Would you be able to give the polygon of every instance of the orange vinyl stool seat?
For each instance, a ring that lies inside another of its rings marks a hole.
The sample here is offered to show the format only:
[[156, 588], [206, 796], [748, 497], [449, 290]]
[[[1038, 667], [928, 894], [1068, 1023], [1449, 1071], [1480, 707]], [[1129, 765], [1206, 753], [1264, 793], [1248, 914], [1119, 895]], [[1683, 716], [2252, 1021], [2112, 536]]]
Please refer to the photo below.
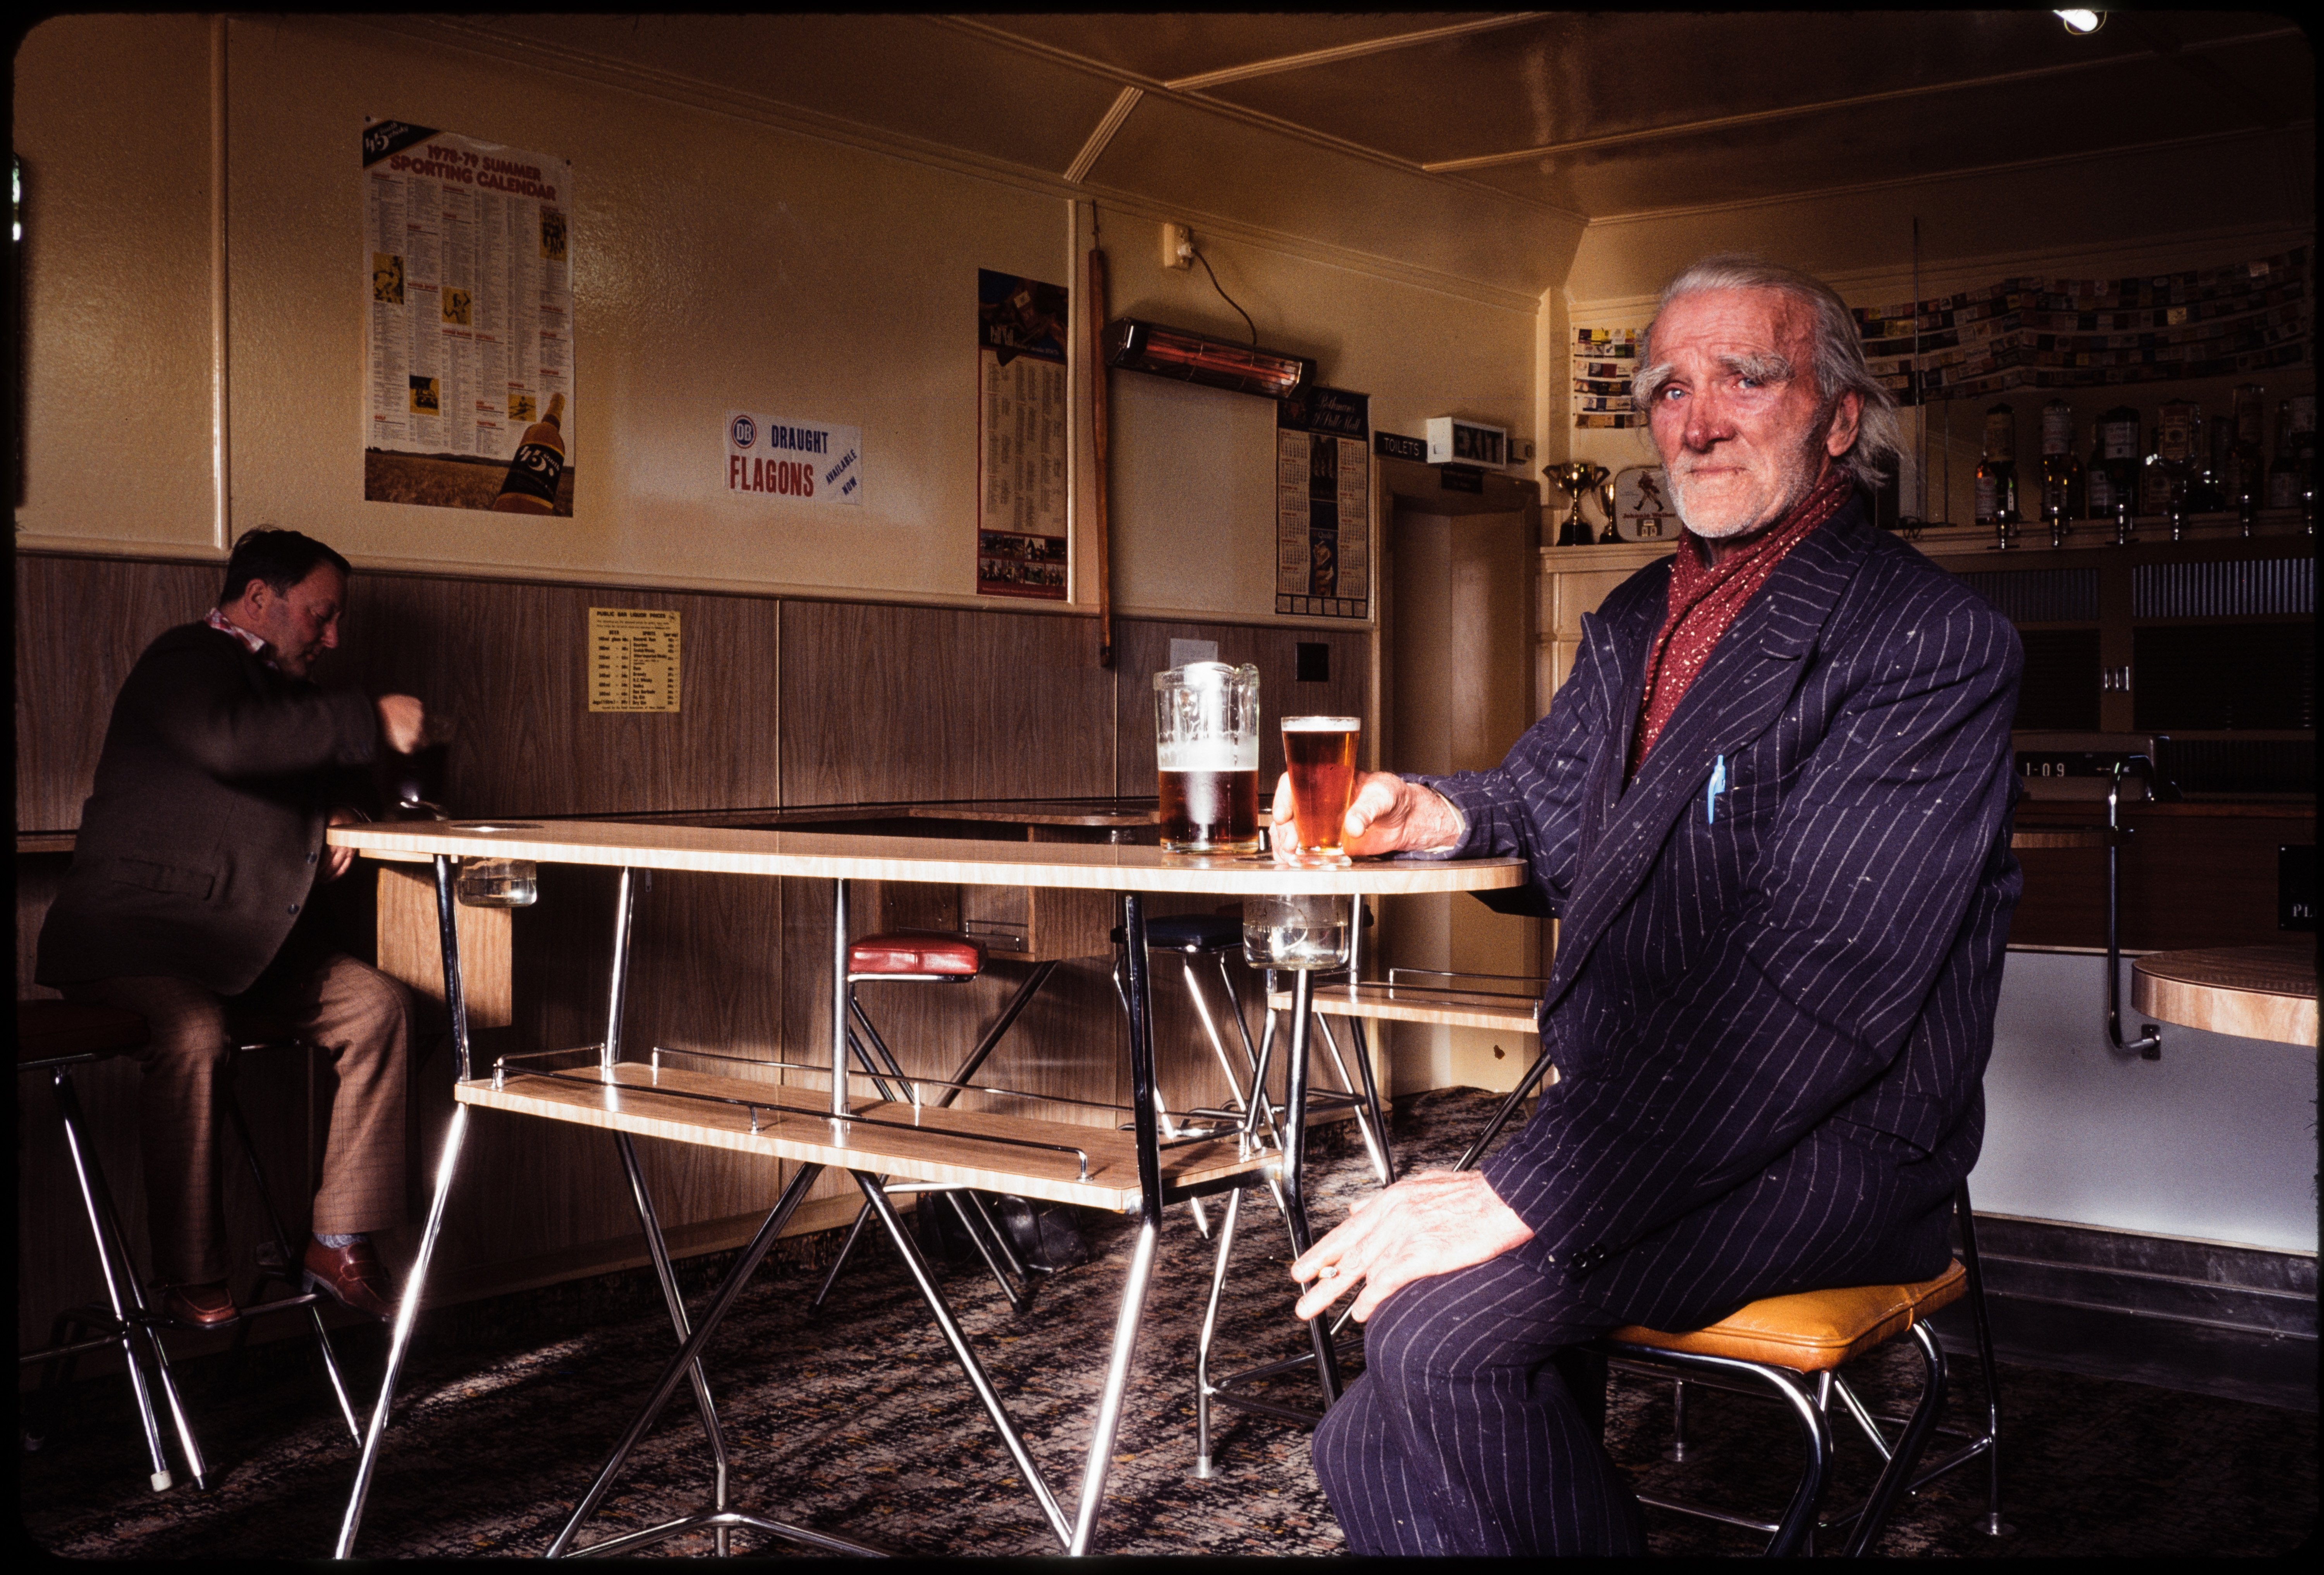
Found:
[[1631, 1325], [1609, 1333], [1595, 1348], [1629, 1369], [1640, 1363], [1658, 1376], [1750, 1389], [1764, 1386], [1790, 1405], [1806, 1436], [1807, 1467], [1783, 1520], [1771, 1524], [1682, 1499], [1641, 1493], [1641, 1503], [1772, 1533], [1769, 1556], [1809, 1553], [1830, 1469], [1832, 1442], [1824, 1411], [1840, 1365], [1900, 1337], [1911, 1336], [1923, 1359], [1923, 1382], [1920, 1398], [1893, 1449], [1882, 1445], [1886, 1462], [1864, 1506], [1833, 1524], [1855, 1521], [1846, 1551], [1851, 1557], [1868, 1553], [1908, 1485], [1942, 1413], [1946, 1361], [1926, 1318], [1971, 1288], [1971, 1276], [1957, 1260], [1938, 1276], [1923, 1283], [1835, 1288], [1760, 1299], [1706, 1328], [1675, 1333]]
[[1757, 1300], [1715, 1324], [1695, 1331], [1674, 1334], [1633, 1325], [1615, 1331], [1609, 1338], [1628, 1345], [1715, 1356], [1786, 1368], [1801, 1373], [1830, 1370], [1905, 1331], [1918, 1320], [1959, 1298], [1967, 1287], [1967, 1270], [1956, 1260], [1936, 1278], [1913, 1285], [1867, 1286], [1803, 1293]]
[[899, 975], [973, 977], [982, 972], [986, 959], [983, 942], [951, 932], [901, 930], [865, 936], [850, 944], [847, 964], [851, 978]]

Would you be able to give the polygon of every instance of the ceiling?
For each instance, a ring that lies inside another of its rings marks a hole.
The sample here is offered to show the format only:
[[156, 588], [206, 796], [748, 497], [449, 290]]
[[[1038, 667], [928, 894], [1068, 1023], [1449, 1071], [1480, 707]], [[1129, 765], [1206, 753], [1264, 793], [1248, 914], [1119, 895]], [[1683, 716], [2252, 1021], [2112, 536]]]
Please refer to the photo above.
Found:
[[1070, 187], [1395, 258], [1416, 232], [1433, 232], [1425, 266], [1523, 291], [1531, 275], [1508, 255], [1610, 218], [1997, 168], [2312, 124], [2314, 60], [2304, 33], [2284, 17], [2234, 12], [2116, 12], [2096, 35], [2071, 36], [2048, 11], [1781, 13], [540, 16], [429, 18], [568, 68], [784, 112]]

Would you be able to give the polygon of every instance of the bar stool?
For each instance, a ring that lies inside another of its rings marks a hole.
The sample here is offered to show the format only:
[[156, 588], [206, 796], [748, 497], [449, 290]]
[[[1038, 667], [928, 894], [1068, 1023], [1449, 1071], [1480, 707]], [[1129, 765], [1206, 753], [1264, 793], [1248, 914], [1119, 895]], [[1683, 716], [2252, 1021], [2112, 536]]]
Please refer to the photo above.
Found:
[[[145, 1303], [116, 1208], [88, 1137], [69, 1068], [112, 1057], [146, 1043], [148, 1025], [134, 1013], [99, 1005], [58, 1000], [18, 1002], [19, 1071], [37, 1067], [50, 1071], [106, 1284], [111, 1311], [92, 1307], [66, 1309], [55, 1321], [50, 1349], [20, 1357], [20, 1366], [44, 1362], [42, 1387], [28, 1413], [25, 1448], [45, 1447], [54, 1399], [83, 1352], [118, 1342], [124, 1350], [154, 1469], [151, 1477], [157, 1492], [173, 1485], [134, 1349], [140, 1335], [148, 1346], [195, 1487], [208, 1487], [208, 1468], [180, 1398], [157, 1327], [165, 1321]], [[216, 1386], [221, 1392], [232, 1386], [254, 1319], [276, 1312], [306, 1308], [329, 1384], [351, 1437], [360, 1446], [361, 1430], [320, 1313], [321, 1293], [299, 1288], [298, 1263], [229, 1074], [220, 1091], [227, 1119], [250, 1172], [272, 1238], [258, 1248], [258, 1270]], [[233, 1022], [235, 1058], [253, 1051], [297, 1045], [296, 1038], [276, 1025]], [[292, 1294], [267, 1302], [262, 1294], [272, 1281], [287, 1285]]]
[[78, 1353], [117, 1344], [123, 1352], [150, 1461], [149, 1483], [155, 1493], [170, 1490], [175, 1479], [164, 1448], [139, 1346], [145, 1345], [195, 1486], [206, 1486], [207, 1470], [147, 1307], [114, 1200], [93, 1145], [72, 1079], [72, 1069], [104, 1062], [148, 1042], [146, 1020], [135, 1013], [99, 1005], [46, 999], [18, 1001], [16, 1008], [18, 1071], [48, 1073], [106, 1286], [109, 1311], [91, 1306], [68, 1309], [55, 1318], [49, 1349], [19, 1356], [19, 1365], [45, 1364], [40, 1400], [27, 1409], [20, 1440], [27, 1452], [45, 1448], [50, 1437], [52, 1386], [69, 1379]]
[[[1969, 1186], [1965, 1180], [1957, 1185], [1953, 1200], [1959, 1253], [1977, 1350], [1984, 1413], [1980, 1425], [1969, 1428], [1939, 1427], [1940, 1433], [1962, 1441], [1960, 1447], [1940, 1458], [1912, 1480], [1908, 1490], [1915, 1492], [1930, 1481], [1982, 1455], [1987, 1464], [1987, 1507], [1982, 1528], [1990, 1536], [2006, 1535], [2013, 1529], [2004, 1522], [1998, 1459], [1999, 1413], [1997, 1375]], [[1453, 1166], [1456, 1171], [1472, 1168], [1527, 1094], [1542, 1081], [1556, 1082], [1556, 1067], [1540, 1057], [1504, 1100], [1487, 1126]], [[1878, 1452], [1887, 1459], [1891, 1450], [1876, 1420], [1835, 1370], [1819, 1379], [1818, 1408], [1826, 1409], [1834, 1392]], [[1683, 1460], [1686, 1378], [1674, 1383], [1674, 1407], [1675, 1435], [1668, 1459]], [[1886, 1414], [1877, 1420], [1909, 1426], [1909, 1419]]]
[[[987, 958], [983, 942], [964, 935], [945, 931], [899, 930], [864, 936], [850, 944], [844, 988], [851, 1049], [884, 1099], [922, 1105], [919, 1083], [908, 1075], [858, 999], [856, 985], [871, 981], [966, 984], [981, 974]], [[1014, 1312], [1022, 1311], [1029, 1293], [1030, 1269], [1016, 1254], [978, 1192], [935, 1184], [903, 1183], [889, 1186], [890, 1193], [917, 1192], [945, 1196]], [[930, 1103], [940, 1109], [951, 1104], [1056, 964], [1049, 961], [1037, 965], [997, 1021]], [[808, 1309], [819, 1312], [835, 1286], [873, 1212], [869, 1202], [862, 1205]]]
[[1684, 1498], [1639, 1494], [1641, 1503], [1772, 1534], [1766, 1553], [1776, 1558], [1810, 1552], [1819, 1509], [1828, 1483], [1832, 1445], [1826, 1413], [1840, 1365], [1904, 1335], [1912, 1339], [1923, 1361], [1923, 1389], [1894, 1446], [1871, 1429], [1886, 1462], [1866, 1503], [1826, 1525], [1855, 1524], [1845, 1551], [1850, 1557], [1868, 1553], [1908, 1484], [1943, 1410], [1946, 1368], [1942, 1351], [1926, 1321], [1929, 1314], [1960, 1297], [1969, 1285], [1967, 1268], [1957, 1260], [1932, 1280], [1909, 1285], [1861, 1286], [1764, 1298], [1703, 1329], [1673, 1333], [1632, 1325], [1614, 1331], [1591, 1348], [1624, 1370], [1662, 1377], [1673, 1372], [1726, 1386], [1765, 1386], [1789, 1406], [1805, 1435], [1806, 1466], [1782, 1519], [1772, 1524]]

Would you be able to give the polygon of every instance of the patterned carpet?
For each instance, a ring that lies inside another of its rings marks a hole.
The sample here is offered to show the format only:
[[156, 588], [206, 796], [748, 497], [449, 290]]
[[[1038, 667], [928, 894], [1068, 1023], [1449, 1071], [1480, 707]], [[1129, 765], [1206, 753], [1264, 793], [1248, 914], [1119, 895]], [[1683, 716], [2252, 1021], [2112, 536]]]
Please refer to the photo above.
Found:
[[[1057, 1543], [890, 1249], [861, 1255], [821, 1317], [804, 1311], [830, 1238], [785, 1244], [739, 1301], [708, 1353], [741, 1507], [909, 1553], [1053, 1553]], [[649, 1276], [622, 1274], [430, 1314], [416, 1340], [357, 1552], [366, 1557], [530, 1556], [547, 1548], [673, 1346]], [[2002, 1370], [2009, 1536], [1981, 1534], [1982, 1472], [1956, 1472], [1898, 1510], [1882, 1552], [1959, 1556], [2270, 1554], [2310, 1539], [2316, 1517], [2315, 1416], [2006, 1364]], [[77, 1383], [66, 1435], [21, 1461], [21, 1523], [35, 1546], [71, 1558], [313, 1559], [327, 1555], [352, 1475], [353, 1451], [304, 1345], [287, 1341], [253, 1352], [232, 1395], [217, 1395], [198, 1362], [186, 1374], [214, 1473], [212, 1490], [150, 1494], [119, 1377]], [[1306, 1434], [1277, 1422], [1222, 1409], [1216, 1480], [1193, 1478], [1193, 1356], [1210, 1255], [1179, 1209], [1168, 1222], [1099, 1530], [1100, 1550], [1125, 1553], [1333, 1553], [1344, 1543], [1305, 1460]], [[1124, 1226], [1097, 1221], [1098, 1260], [1043, 1283], [1028, 1311], [1014, 1317], [982, 1270], [951, 1269], [945, 1288], [1069, 1515], [1130, 1240]], [[1772, 1515], [1794, 1479], [1794, 1425], [1766, 1401], [1697, 1390], [1691, 1397], [1688, 1462], [1666, 1464], [1669, 1387], [1621, 1377], [1614, 1385], [1608, 1447], [1640, 1487], [1692, 1484], [1705, 1496]], [[1234, 1368], [1295, 1353], [1305, 1343], [1288, 1316], [1286, 1238], [1264, 1194], [1250, 1198], [1221, 1326], [1223, 1359]], [[636, 1454], [582, 1542], [657, 1523], [708, 1500], [713, 1475], [698, 1418], [682, 1391]], [[1489, 1113], [1489, 1097], [1457, 1091], [1402, 1101], [1396, 1137], [1406, 1165], [1449, 1163]], [[1371, 1182], [1360, 1150], [1334, 1134], [1319, 1140], [1314, 1214], [1326, 1226]], [[1658, 1554], [1750, 1553], [1756, 1534], [1648, 1510], [1650, 1543]], [[1833, 1502], [1868, 1486], [1876, 1464], [1860, 1434], [1837, 1422], [1840, 1455]], [[1918, 1364], [1903, 1348], [1863, 1364], [1858, 1391], [1877, 1406]], [[363, 1330], [341, 1340], [359, 1383], [375, 1386], [384, 1335]], [[722, 1255], [679, 1266], [695, 1306], [728, 1265]], [[786, 1552], [790, 1545], [741, 1532], [737, 1552]], [[710, 1552], [705, 1534], [661, 1544], [670, 1554]], [[1956, 1362], [1954, 1417], [1968, 1407]]]

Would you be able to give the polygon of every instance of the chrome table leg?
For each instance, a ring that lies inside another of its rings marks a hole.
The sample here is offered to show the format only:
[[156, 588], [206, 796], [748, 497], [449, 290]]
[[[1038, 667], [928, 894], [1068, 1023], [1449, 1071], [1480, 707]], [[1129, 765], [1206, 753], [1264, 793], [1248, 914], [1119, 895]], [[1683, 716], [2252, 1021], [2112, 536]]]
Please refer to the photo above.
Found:
[[[617, 1131], [613, 1136], [674, 1331], [682, 1345], [692, 1332], [661, 1229], [629, 1134]], [[698, 1413], [712, 1450], [715, 1474], [714, 1506], [721, 1513], [729, 1507], [730, 1460], [705, 1372], [698, 1359], [687, 1370]], [[715, 1545], [719, 1556], [730, 1552], [730, 1531], [724, 1525], [717, 1528]]]
[[[1312, 971], [1295, 970], [1286, 1076], [1286, 1118], [1283, 1130], [1284, 1145], [1281, 1185], [1286, 1220], [1296, 1254], [1305, 1254], [1312, 1245], [1312, 1235], [1305, 1210], [1303, 1174], [1313, 983]], [[1336, 1352], [1330, 1329], [1321, 1314], [1308, 1322], [1325, 1410], [1338, 1401], [1342, 1387]]]
[[[819, 1165], [803, 1164], [718, 1288], [702, 1319], [666, 1366], [648, 1400], [619, 1440], [602, 1469], [547, 1552], [551, 1558], [567, 1552], [579, 1528], [595, 1510], [622, 1466], [655, 1422], [678, 1385], [693, 1371], [705, 1347], [822, 1170]], [[673, 1524], [683, 1530], [686, 1522]]]
[[1197, 1455], [1194, 1475], [1200, 1479], [1210, 1479], [1214, 1474], [1212, 1459], [1211, 1427], [1213, 1392], [1209, 1376], [1210, 1357], [1215, 1336], [1218, 1312], [1244, 1189], [1239, 1186], [1231, 1192], [1216, 1247], [1213, 1270], [1197, 1349]]

